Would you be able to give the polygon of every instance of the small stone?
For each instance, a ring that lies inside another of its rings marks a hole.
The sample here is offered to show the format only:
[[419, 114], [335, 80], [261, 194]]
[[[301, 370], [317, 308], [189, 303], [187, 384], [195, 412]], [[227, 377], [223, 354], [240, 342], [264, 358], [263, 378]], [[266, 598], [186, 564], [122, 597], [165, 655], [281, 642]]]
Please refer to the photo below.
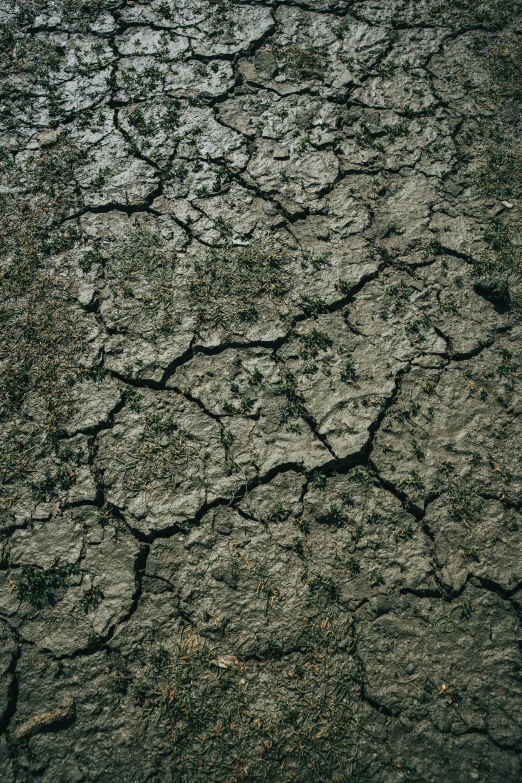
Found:
[[266, 74], [271, 78], [277, 71], [277, 62], [275, 57], [270, 51], [262, 51], [255, 54], [254, 63], [257, 71], [262, 74]]
[[95, 287], [89, 284], [82, 284], [79, 286], [78, 299], [79, 303], [84, 307], [89, 307], [92, 303], [94, 299], [96, 290]]
[[239, 662], [236, 656], [232, 655], [223, 655], [216, 658], [213, 662], [218, 668], [225, 669], [231, 668], [237, 665]]

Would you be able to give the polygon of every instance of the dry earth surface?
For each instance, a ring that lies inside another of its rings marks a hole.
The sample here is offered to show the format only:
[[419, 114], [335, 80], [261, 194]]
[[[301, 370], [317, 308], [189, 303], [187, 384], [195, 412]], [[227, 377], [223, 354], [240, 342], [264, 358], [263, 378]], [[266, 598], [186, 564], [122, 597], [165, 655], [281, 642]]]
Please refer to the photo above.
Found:
[[522, 213], [522, 4], [517, 0], [12, 0], [0, 1], [1, 136], [0, 525], [0, 775], [2, 783], [281, 783], [510, 782], [522, 780], [522, 343], [521, 227]]

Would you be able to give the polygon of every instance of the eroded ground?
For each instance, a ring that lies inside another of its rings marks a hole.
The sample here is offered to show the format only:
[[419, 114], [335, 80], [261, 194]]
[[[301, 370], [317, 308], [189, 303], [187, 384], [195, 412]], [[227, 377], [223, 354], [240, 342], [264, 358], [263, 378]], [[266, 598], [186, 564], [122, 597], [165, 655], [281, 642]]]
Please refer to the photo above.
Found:
[[2, 94], [0, 477], [0, 778], [4, 782], [275, 783], [520, 781], [522, 752], [521, 563], [522, 496], [521, 196], [522, 8], [518, 0], [85, 0], [0, 2]]

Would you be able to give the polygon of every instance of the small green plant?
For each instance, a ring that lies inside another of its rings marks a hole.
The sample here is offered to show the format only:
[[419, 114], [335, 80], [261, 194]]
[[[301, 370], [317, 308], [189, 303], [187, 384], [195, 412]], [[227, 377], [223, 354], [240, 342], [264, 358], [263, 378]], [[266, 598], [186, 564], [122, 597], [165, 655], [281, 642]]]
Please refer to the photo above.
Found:
[[152, 668], [155, 673], [160, 673], [169, 666], [172, 656], [170, 652], [163, 645], [159, 645], [159, 646], [150, 656], [150, 663]]
[[369, 582], [371, 587], [379, 586], [385, 583], [384, 576], [381, 571], [374, 570], [370, 576]]
[[268, 521], [273, 522], [282, 522], [286, 521], [289, 517], [291, 512], [281, 503], [278, 503], [272, 508], [267, 517]]
[[128, 677], [126, 677], [119, 673], [115, 673], [113, 686], [116, 693], [123, 696], [127, 694], [131, 681]]
[[453, 520], [462, 524], [468, 529], [473, 523], [477, 522], [482, 511], [482, 502], [480, 498], [473, 489], [461, 480], [456, 479], [452, 479], [449, 484], [447, 496], [449, 516]]
[[227, 448], [234, 442], [235, 438], [234, 434], [230, 430], [226, 429], [220, 429], [220, 440], [223, 445]]
[[55, 559], [47, 570], [33, 565], [21, 565], [21, 577], [16, 583], [14, 589], [20, 599], [40, 609], [44, 604], [54, 605], [55, 601], [55, 592], [67, 586], [67, 578], [79, 570], [76, 565], [65, 562], [61, 564]]
[[361, 571], [360, 562], [358, 558], [351, 558], [347, 564], [348, 570], [351, 576], [354, 577], [358, 575]]
[[332, 346], [332, 340], [326, 332], [323, 332], [314, 327], [310, 332], [301, 336], [301, 340], [302, 348], [300, 354], [301, 358], [305, 359], [318, 357], [320, 351], [325, 352]]
[[91, 610], [95, 610], [99, 605], [103, 597], [103, 595], [99, 587], [94, 585], [84, 591], [79, 601], [80, 606], [86, 614]]
[[300, 517], [296, 517], [294, 521], [297, 526], [305, 535], [309, 534], [310, 530], [310, 523], [308, 519]]
[[412, 523], [406, 523], [400, 530], [397, 534], [397, 537], [406, 540], [413, 538], [414, 530]]
[[317, 469], [313, 471], [311, 479], [313, 485], [319, 489], [323, 491], [326, 487], [327, 478], [325, 474], [322, 473]]
[[511, 352], [506, 349], [502, 349], [501, 354], [502, 359], [501, 363], [497, 366], [496, 370], [496, 374], [500, 377], [505, 377], [509, 375], [513, 370], [512, 363], [512, 356]]
[[43, 502], [47, 501], [60, 490], [67, 490], [74, 486], [76, 479], [76, 472], [67, 468], [65, 465], [60, 465], [54, 472], [46, 471], [42, 479], [32, 484], [32, 488], [36, 499]]
[[294, 374], [288, 370], [283, 373], [282, 379], [277, 385], [276, 389], [278, 393], [286, 397], [287, 403], [283, 412], [283, 421], [286, 422], [291, 418], [302, 416], [306, 414], [305, 399], [303, 395], [299, 390], [297, 386], [297, 381]]
[[247, 323], [254, 323], [258, 321], [259, 317], [259, 312], [254, 305], [251, 304], [246, 306], [237, 308], [237, 314], [239, 321]]
[[136, 107], [133, 111], [129, 113], [128, 118], [129, 124], [133, 126], [137, 130], [140, 135], [145, 136], [154, 135], [156, 128], [155, 124], [152, 120], [147, 122], [140, 107]]
[[258, 368], [254, 368], [254, 369], [250, 375], [249, 380], [249, 384], [257, 386], [264, 386], [264, 376]]
[[319, 297], [302, 296], [301, 299], [302, 303], [301, 306], [303, 311], [306, 316], [315, 318], [318, 314], [324, 313], [327, 309], [327, 305], [325, 300]]
[[114, 511], [113, 507], [108, 504], [104, 504], [102, 507], [97, 509], [96, 516], [96, 520], [103, 528], [112, 520]]
[[169, 131], [178, 128], [180, 124], [180, 120], [179, 111], [180, 106], [179, 102], [175, 101], [172, 106], [168, 107], [162, 119], [161, 124], [165, 131]]
[[343, 506], [352, 507], [356, 506], [355, 505], [355, 501], [352, 494], [350, 492], [346, 491], [342, 493], [341, 497]]
[[343, 296], [347, 296], [351, 294], [353, 287], [354, 289], [354, 284], [346, 280], [341, 279], [335, 286], [335, 287], [339, 292], [343, 294]]
[[412, 418], [414, 418], [420, 414], [421, 408], [420, 404], [415, 400], [411, 399], [413, 400], [410, 400], [409, 408], [409, 412]]
[[464, 601], [461, 607], [461, 612], [460, 610], [461, 617], [466, 618], [466, 619], [470, 618], [473, 613], [474, 610], [472, 604], [468, 601]]
[[107, 375], [107, 370], [100, 364], [93, 364], [88, 366], [80, 366], [78, 369], [78, 375], [80, 380], [85, 380], [90, 379], [95, 380], [99, 382], [104, 379]]
[[334, 35], [338, 38], [344, 38], [345, 34], [349, 32], [350, 26], [348, 21], [344, 20], [343, 22], [333, 28]]
[[439, 240], [433, 239], [424, 247], [423, 256], [425, 259], [440, 255], [442, 252], [442, 248], [441, 244]]
[[284, 654], [284, 647], [281, 643], [274, 639], [270, 638], [267, 643], [265, 650], [265, 658], [272, 660], [281, 660]]
[[311, 594], [316, 595], [322, 594], [328, 601], [335, 602], [339, 597], [339, 588], [336, 582], [332, 578], [323, 576], [319, 574], [315, 574], [309, 579], [308, 584]]
[[409, 135], [409, 130], [408, 126], [404, 123], [398, 123], [391, 125], [385, 124], [382, 126], [387, 135], [389, 140], [393, 143], [397, 138]]
[[367, 484], [371, 481], [367, 473], [363, 468], [357, 467], [349, 475], [349, 479], [357, 484], [362, 486]]
[[341, 528], [348, 522], [348, 515], [336, 504], [331, 504], [327, 510], [318, 520], [321, 523], [334, 527]]
[[231, 403], [230, 401], [226, 400], [223, 401], [222, 406], [225, 413], [229, 415], [251, 415], [256, 401], [249, 395], [243, 395], [239, 401], [235, 403]]
[[96, 264], [102, 264], [104, 261], [104, 257], [98, 248], [93, 249], [88, 251], [79, 259], [79, 264], [80, 268], [84, 273], [88, 273], [92, 268]]
[[172, 16], [172, 12], [169, 3], [165, 0], [161, 0], [160, 5], [159, 3], [158, 9], [161, 15], [166, 19], [170, 19]]
[[476, 549], [472, 548], [472, 549], [462, 551], [461, 554], [464, 560], [475, 563], [480, 563], [480, 558], [478, 553]]
[[357, 375], [355, 362], [352, 358], [346, 359], [346, 361], [343, 369], [340, 376], [342, 381], [348, 383], [353, 383], [356, 379]]
[[409, 477], [403, 481], [403, 485], [408, 491], [411, 490], [415, 492], [419, 492], [425, 490], [425, 485], [424, 481], [418, 472], [412, 469], [409, 473]]
[[413, 439], [411, 441], [411, 445], [414, 453], [417, 459], [420, 461], [424, 460], [425, 456], [425, 452], [424, 451], [420, 445], [417, 440]]
[[432, 698], [436, 691], [436, 687], [434, 683], [430, 679], [426, 679], [423, 685], [421, 699], [422, 703], [426, 703]]

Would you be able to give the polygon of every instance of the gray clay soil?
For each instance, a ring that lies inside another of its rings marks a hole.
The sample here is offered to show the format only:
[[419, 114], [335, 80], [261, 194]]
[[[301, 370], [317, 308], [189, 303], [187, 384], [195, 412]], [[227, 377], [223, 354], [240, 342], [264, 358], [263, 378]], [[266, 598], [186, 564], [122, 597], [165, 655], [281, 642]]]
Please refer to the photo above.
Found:
[[522, 344], [522, 4], [516, 0], [8, 0], [0, 2], [1, 135], [0, 482], [0, 772], [1, 783], [396, 783], [509, 783], [522, 780]]

